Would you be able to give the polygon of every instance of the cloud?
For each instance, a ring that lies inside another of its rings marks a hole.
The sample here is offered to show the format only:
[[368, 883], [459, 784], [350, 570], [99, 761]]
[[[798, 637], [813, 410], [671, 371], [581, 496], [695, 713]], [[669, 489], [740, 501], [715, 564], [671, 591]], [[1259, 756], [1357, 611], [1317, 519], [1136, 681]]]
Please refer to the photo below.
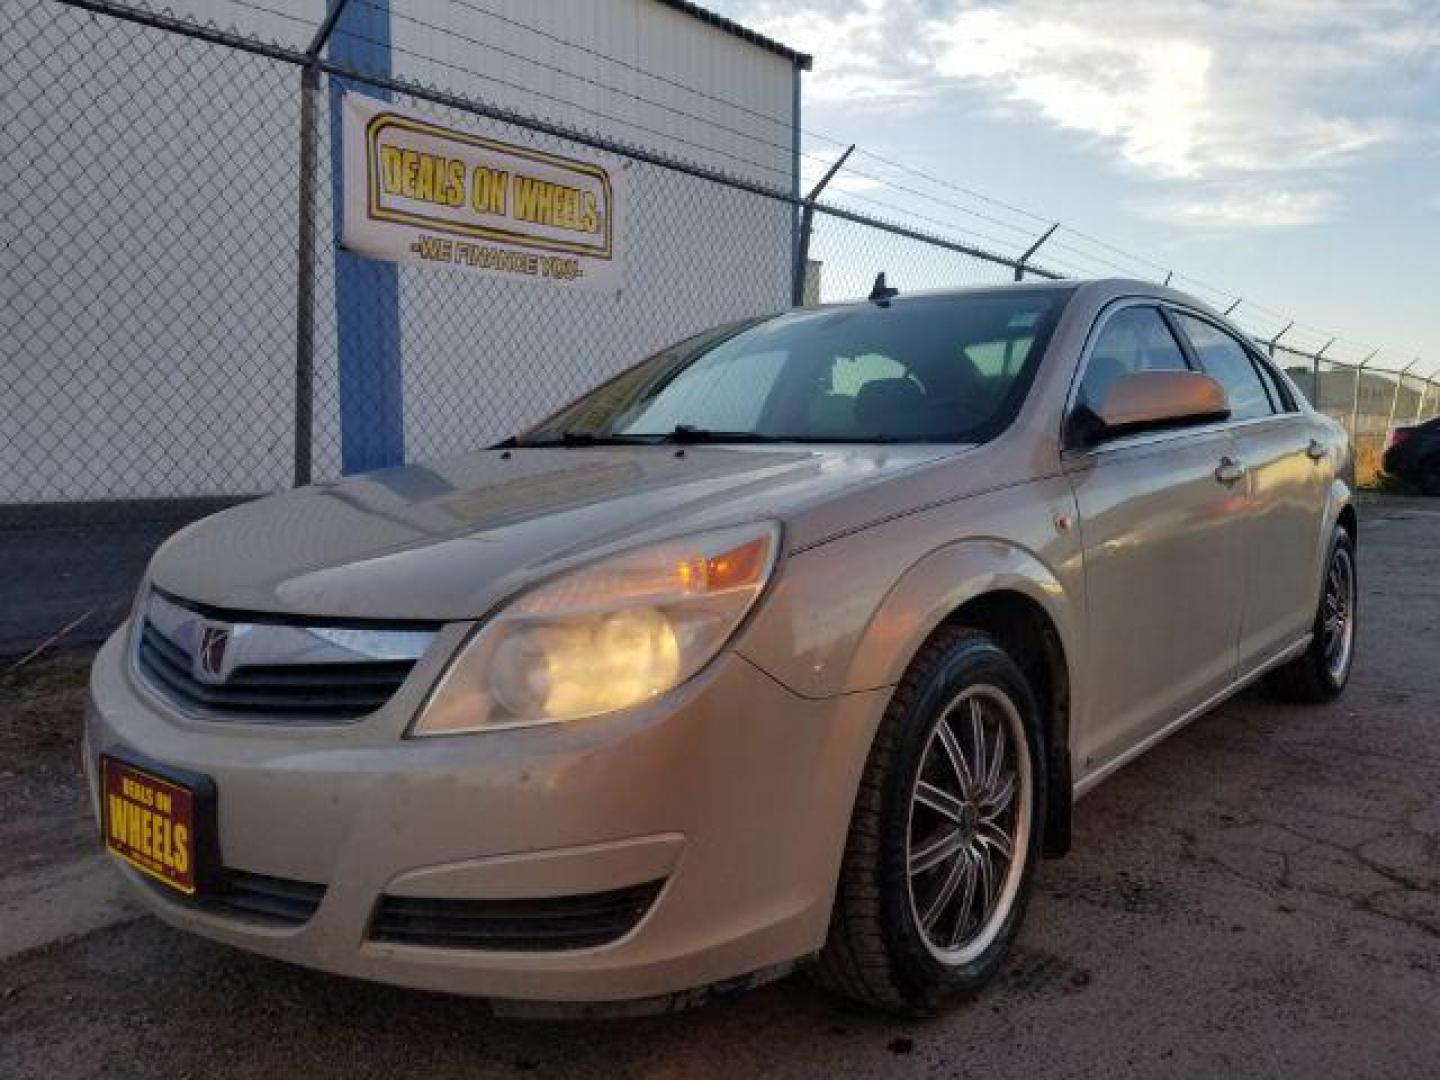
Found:
[[1179, 195], [1138, 202], [1134, 208], [1143, 216], [1194, 231], [1222, 231], [1234, 229], [1267, 230], [1296, 227], [1315, 223], [1328, 218], [1338, 198], [1335, 192], [1325, 189], [1304, 189], [1290, 190], [1239, 185], [1223, 185], [1213, 191]]
[[934, 44], [931, 65], [937, 77], [976, 85], [1011, 102], [1024, 105], [1055, 126], [1089, 134], [1114, 143], [1124, 158], [1136, 166], [1169, 175], [1193, 172], [1193, 148], [1207, 93], [1213, 54], [1201, 45], [1181, 39], [1157, 39], [1138, 49], [1131, 39], [1079, 21], [1069, 14], [1028, 16], [1017, 10], [973, 7], [930, 22], [926, 35]]
[[[746, 23], [781, 41], [792, 44], [818, 57], [815, 71], [806, 76], [806, 94], [811, 101], [860, 103], [872, 107], [918, 101], [926, 93], [927, 78], [925, 58], [903, 39], [904, 18], [897, 18], [897, 4], [886, 0], [857, 0], [853, 2], [809, 4], [767, 3], [743, 9]], [[914, 6], [917, 0], [898, 0], [900, 9]]]
[[[1342, 171], [1411, 141], [1435, 139], [1435, 132], [1406, 117], [1395, 75], [1429, 56], [1436, 0], [1232, 0], [1180, 4], [1170, 0], [940, 0], [738, 0], [731, 5], [742, 19], [817, 56], [806, 92], [817, 103], [845, 103], [847, 107], [927, 108], [943, 93], [965, 93], [1010, 116], [1030, 117], [1088, 140], [1140, 179], [1191, 190], [1162, 204], [1198, 221], [1273, 228], [1320, 220], [1338, 205], [1334, 189]], [[1281, 178], [1283, 191], [1256, 192], [1256, 178]]]
[[[1224, 171], [1281, 171], [1337, 165], [1401, 138], [1404, 126], [1392, 117], [1352, 116], [1325, 104], [1321, 91], [1337, 77], [1400, 55], [1405, 44], [1374, 27], [1339, 50], [1324, 36], [1347, 29], [1340, 21], [1316, 21], [1324, 2], [1297, 5], [1285, 0], [1260, 0], [1219, 13], [1194, 6], [1092, 0], [1086, 3], [1026, 0], [1009, 6], [966, 5], [928, 21], [924, 37], [934, 43], [930, 67], [939, 78], [955, 80], [1028, 107], [1053, 125], [1094, 136], [1113, 146], [1122, 162], [1142, 173], [1162, 178], [1198, 178]], [[1281, 9], [1291, 14], [1283, 23], [1274, 18]]]

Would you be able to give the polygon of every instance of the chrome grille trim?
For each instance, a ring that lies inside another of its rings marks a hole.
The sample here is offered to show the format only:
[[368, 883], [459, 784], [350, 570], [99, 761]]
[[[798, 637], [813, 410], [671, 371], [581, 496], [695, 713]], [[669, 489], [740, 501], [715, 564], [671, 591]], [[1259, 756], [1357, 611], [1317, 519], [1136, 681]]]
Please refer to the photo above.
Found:
[[[193, 607], [153, 591], [140, 609], [134, 647], [135, 667], [147, 686], [184, 713], [202, 719], [253, 723], [320, 724], [353, 723], [383, 706], [396, 693], [436, 635], [437, 628], [392, 630], [344, 625], [317, 619], [313, 625], [288, 617], [284, 623], [257, 621], [263, 617]], [[214, 636], [219, 647], [202, 656]]]

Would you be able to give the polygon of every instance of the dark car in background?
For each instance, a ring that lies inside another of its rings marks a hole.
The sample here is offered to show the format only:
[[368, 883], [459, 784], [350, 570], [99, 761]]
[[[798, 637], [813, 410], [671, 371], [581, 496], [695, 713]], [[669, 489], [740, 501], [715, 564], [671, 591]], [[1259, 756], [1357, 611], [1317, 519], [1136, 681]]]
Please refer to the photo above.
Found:
[[1414, 486], [1427, 495], [1440, 495], [1440, 416], [1417, 425], [1396, 427], [1389, 433], [1383, 458], [1384, 473]]

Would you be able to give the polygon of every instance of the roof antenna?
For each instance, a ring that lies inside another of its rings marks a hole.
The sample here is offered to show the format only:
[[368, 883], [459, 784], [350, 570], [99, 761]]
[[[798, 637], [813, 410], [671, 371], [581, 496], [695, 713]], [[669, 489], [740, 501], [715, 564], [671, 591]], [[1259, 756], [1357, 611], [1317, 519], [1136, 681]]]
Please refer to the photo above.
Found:
[[885, 272], [881, 271], [877, 275], [868, 300], [874, 302], [883, 307], [888, 306], [888, 301], [899, 293], [898, 289], [887, 285]]

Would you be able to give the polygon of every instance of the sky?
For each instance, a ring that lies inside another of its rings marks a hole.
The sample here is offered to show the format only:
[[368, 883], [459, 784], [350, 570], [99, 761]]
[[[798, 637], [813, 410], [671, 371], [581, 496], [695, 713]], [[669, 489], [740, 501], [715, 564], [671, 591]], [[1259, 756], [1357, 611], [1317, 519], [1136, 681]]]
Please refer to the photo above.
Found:
[[1176, 271], [1175, 283], [1217, 304], [1240, 296], [1247, 329], [1267, 335], [1298, 319], [1285, 339], [1313, 351], [1336, 335], [1328, 356], [1355, 361], [1380, 346], [1374, 365], [1440, 372], [1440, 0], [709, 0], [707, 6], [816, 58], [803, 83], [804, 177], [808, 183], [851, 141], [860, 147], [834, 186], [836, 200], [1017, 254], [1053, 220], [1065, 225], [1035, 260], [1088, 276]]

